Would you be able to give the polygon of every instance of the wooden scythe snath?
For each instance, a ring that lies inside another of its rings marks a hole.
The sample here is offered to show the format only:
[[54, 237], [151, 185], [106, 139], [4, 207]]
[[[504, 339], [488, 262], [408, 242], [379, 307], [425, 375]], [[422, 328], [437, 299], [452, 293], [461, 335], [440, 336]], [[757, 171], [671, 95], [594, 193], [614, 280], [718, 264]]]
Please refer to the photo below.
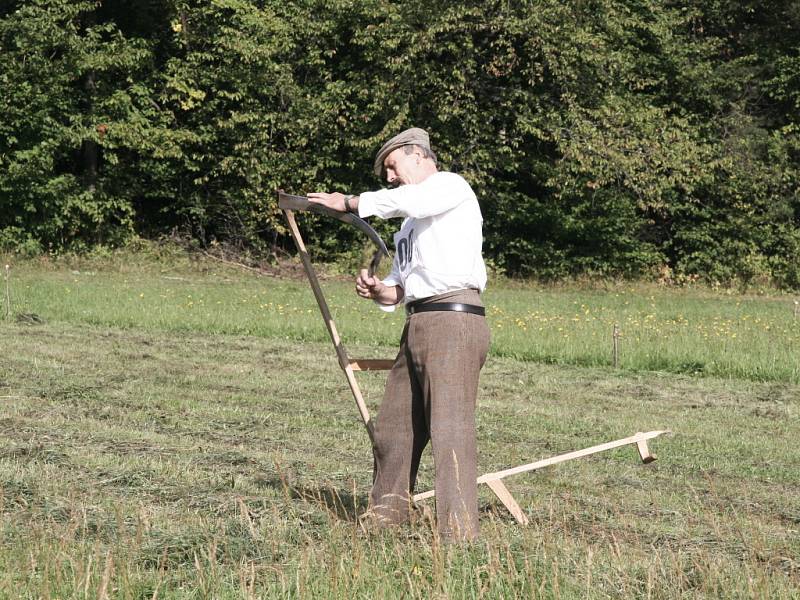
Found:
[[[341, 213], [308, 201], [307, 197], [290, 195], [278, 190], [278, 205], [283, 210], [305, 271], [337, 355], [339, 364], [345, 375], [371, 442], [374, 448], [374, 427], [354, 372], [372, 370], [391, 370], [394, 359], [350, 359], [341, 340], [294, 216], [294, 211], [311, 211], [335, 218], [360, 229], [376, 244], [377, 248], [369, 269], [371, 276], [378, 266], [381, 256], [388, 255], [388, 250], [376, 232], [364, 221], [351, 213]], [[640, 432], [632, 436], [492, 473], [488, 473], [478, 477], [477, 482], [486, 484], [520, 524], [528, 525], [528, 519], [502, 480], [508, 476], [536, 470], [563, 462], [587, 456], [627, 445], [635, 445], [642, 462], [646, 464], [655, 460], [656, 456], [650, 452], [647, 441], [670, 431], [658, 430], [644, 433]], [[435, 490], [414, 495], [412, 499], [416, 502], [435, 496]]]

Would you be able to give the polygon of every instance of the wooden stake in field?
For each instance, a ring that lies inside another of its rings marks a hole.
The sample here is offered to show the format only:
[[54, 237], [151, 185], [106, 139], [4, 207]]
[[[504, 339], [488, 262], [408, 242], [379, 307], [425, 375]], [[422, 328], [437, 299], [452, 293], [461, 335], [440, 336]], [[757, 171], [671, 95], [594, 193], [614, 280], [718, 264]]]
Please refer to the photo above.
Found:
[[619, 368], [619, 342], [620, 334], [619, 325], [615, 323], [613, 327], [612, 340], [613, 349], [612, 350], [612, 359], [614, 369]]
[[[377, 235], [366, 223], [350, 214], [340, 216], [331, 214], [330, 209], [319, 210], [316, 205], [310, 204], [305, 197], [289, 195], [278, 191], [278, 205], [283, 210], [311, 287], [335, 350], [339, 364], [344, 373], [371, 442], [374, 448], [374, 429], [368, 409], [355, 376], [355, 372], [370, 370], [389, 370], [393, 367], [394, 359], [350, 359], [346, 351], [333, 319], [294, 216], [295, 210], [313, 210], [356, 225], [367, 232], [374, 242]], [[639, 432], [632, 436], [530, 463], [482, 475], [477, 479], [477, 483], [485, 483], [520, 525], [527, 525], [528, 518], [502, 480], [510, 476], [539, 469], [627, 445], [636, 445], [641, 460], [645, 463], [653, 462], [656, 457], [649, 450], [646, 442], [669, 431], [660, 430], [643, 433]], [[618, 325], [614, 325], [614, 366], [618, 367]], [[413, 495], [415, 503], [435, 496], [435, 490]], [[370, 267], [371, 273], [376, 266], [379, 256], [377, 251]], [[379, 245], [379, 253], [386, 250], [382, 241]]]
[[5, 273], [4, 277], [5, 281], [5, 318], [8, 319], [11, 317], [11, 307], [10, 284], [10, 265], [6, 263], [5, 268]]

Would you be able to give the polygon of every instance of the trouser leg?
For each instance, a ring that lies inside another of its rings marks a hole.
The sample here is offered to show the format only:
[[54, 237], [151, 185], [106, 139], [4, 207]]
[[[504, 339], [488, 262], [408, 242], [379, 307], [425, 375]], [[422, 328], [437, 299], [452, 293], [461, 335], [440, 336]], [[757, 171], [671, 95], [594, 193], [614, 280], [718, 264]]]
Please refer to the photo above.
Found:
[[429, 438], [425, 413], [419, 386], [414, 378], [413, 370], [408, 368], [410, 358], [407, 343], [407, 327], [402, 336], [400, 350], [388, 377], [383, 400], [376, 419], [375, 436], [373, 485], [370, 495], [370, 502], [373, 513], [382, 524], [397, 524], [409, 519], [410, 497], [416, 477], [422, 452]]

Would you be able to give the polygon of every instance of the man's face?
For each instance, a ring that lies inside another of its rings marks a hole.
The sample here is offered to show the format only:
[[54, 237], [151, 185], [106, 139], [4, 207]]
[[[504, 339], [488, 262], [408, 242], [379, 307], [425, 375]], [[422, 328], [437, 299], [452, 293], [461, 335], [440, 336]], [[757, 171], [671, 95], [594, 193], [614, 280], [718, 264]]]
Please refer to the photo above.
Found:
[[406, 154], [406, 147], [400, 147], [392, 151], [384, 160], [384, 168], [386, 180], [390, 187], [396, 187], [403, 185], [416, 183], [422, 180], [422, 170], [421, 166], [423, 158], [420, 152], [415, 148], [411, 154]]

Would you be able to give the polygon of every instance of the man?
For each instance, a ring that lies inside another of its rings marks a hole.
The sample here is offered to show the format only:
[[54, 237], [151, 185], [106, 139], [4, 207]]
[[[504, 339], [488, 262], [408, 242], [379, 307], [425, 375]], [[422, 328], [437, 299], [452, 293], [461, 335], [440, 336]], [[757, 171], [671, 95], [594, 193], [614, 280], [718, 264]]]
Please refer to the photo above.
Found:
[[361, 217], [404, 218], [400, 231], [394, 237], [396, 252], [390, 276], [381, 281], [362, 270], [356, 281], [356, 293], [390, 311], [403, 301], [408, 316], [402, 335], [400, 349], [388, 378], [383, 401], [376, 418], [374, 484], [369, 497], [373, 514], [383, 525], [407, 521], [422, 450], [431, 441], [435, 468], [436, 515], [439, 532], [447, 539], [472, 540], [479, 534], [477, 506], [477, 461], [475, 413], [479, 373], [485, 361], [490, 337], [479, 293], [485, 288], [487, 278], [482, 254], [482, 218], [477, 198], [467, 182], [457, 174], [438, 171], [435, 154], [431, 150], [428, 133], [413, 127], [388, 140], [377, 154], [374, 167], [376, 175], [384, 177], [391, 188], [352, 196], [336, 193], [311, 193], [309, 199], [339, 211], [356, 211]]

